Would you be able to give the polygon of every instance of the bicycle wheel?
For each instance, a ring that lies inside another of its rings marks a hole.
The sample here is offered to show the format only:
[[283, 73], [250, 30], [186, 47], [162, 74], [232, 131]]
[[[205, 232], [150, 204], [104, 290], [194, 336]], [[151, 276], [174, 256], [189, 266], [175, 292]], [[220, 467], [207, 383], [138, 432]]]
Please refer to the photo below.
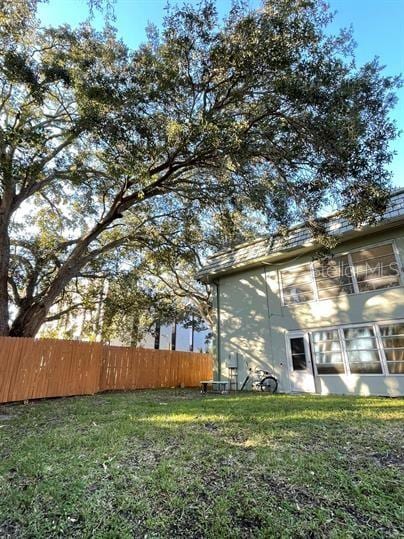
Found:
[[275, 377], [271, 376], [267, 376], [260, 382], [261, 391], [271, 393], [271, 394], [275, 393], [278, 387], [278, 382]]

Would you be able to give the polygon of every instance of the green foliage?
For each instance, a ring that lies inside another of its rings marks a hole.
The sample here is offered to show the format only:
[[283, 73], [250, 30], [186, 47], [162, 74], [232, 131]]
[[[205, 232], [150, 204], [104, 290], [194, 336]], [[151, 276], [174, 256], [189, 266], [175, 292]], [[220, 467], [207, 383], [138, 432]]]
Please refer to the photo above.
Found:
[[[271, 0], [252, 12], [236, 2], [224, 22], [219, 22], [213, 2], [170, 8], [161, 31], [150, 26], [147, 41], [135, 51], [128, 50], [109, 26], [97, 33], [88, 22], [77, 28], [41, 28], [35, 17], [35, 1], [5, 2], [0, 12], [7, 31], [1, 30], [0, 94], [0, 282], [10, 284], [0, 288], [0, 334], [34, 335], [71, 281], [88, 273], [117, 274], [122, 258], [129, 257], [136, 267], [162, 267], [163, 274], [175, 263], [190, 279], [204, 253], [305, 218], [321, 242], [328, 243], [317, 223], [323, 209], [335, 204], [352, 222], [374, 220], [385, 208], [389, 187], [389, 142], [397, 132], [388, 115], [399, 79], [383, 76], [376, 60], [357, 68], [352, 55], [352, 41], [348, 31], [331, 37], [324, 31], [331, 17], [323, 1]], [[9, 329], [8, 324], [11, 303], [17, 313]], [[167, 258], [169, 250], [179, 249]], [[153, 262], [152, 251], [159, 253]]]
[[194, 324], [195, 328], [204, 328], [201, 318], [201, 314], [197, 312], [190, 297], [183, 294], [177, 294], [164, 282], [169, 276], [163, 276], [163, 280], [154, 277], [149, 272], [148, 277], [140, 276], [134, 272], [120, 274], [117, 279], [109, 283], [107, 296], [103, 305], [103, 321], [101, 334], [104, 342], [116, 338], [128, 345], [137, 346], [146, 333], [154, 332], [156, 322], [162, 325], [174, 323], [183, 323], [187, 325], [195, 318]]

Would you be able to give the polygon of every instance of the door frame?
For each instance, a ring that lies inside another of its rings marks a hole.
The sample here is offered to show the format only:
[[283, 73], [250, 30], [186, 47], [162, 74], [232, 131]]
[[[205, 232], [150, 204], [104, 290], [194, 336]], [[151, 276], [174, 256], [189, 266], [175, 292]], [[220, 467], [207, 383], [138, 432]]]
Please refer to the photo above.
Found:
[[[295, 391], [309, 393], [316, 393], [317, 391], [316, 375], [314, 365], [313, 358], [310, 335], [309, 331], [301, 330], [293, 330], [285, 332], [285, 341], [290, 387], [291, 392]], [[293, 361], [290, 343], [291, 339], [300, 337], [303, 338], [306, 357], [307, 370], [303, 371], [293, 370]], [[296, 371], [296, 373], [303, 372], [308, 376], [311, 376], [312, 384], [312, 390], [304, 390], [294, 387], [294, 383], [293, 376]]]

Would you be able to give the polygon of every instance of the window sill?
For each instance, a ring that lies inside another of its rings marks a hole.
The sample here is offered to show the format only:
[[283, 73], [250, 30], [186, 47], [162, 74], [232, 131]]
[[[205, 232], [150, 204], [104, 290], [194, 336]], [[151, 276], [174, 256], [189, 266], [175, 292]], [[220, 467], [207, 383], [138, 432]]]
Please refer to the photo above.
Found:
[[287, 303], [289, 304], [282, 303], [282, 306], [290, 308], [291, 307], [295, 308], [304, 305], [317, 304], [328, 301], [332, 301], [339, 300], [345, 298], [350, 298], [356, 296], [361, 296], [365, 294], [373, 294], [387, 291], [388, 290], [394, 290], [400, 288], [404, 288], [403, 284], [398, 284], [400, 285], [380, 289], [368, 291], [364, 291], [351, 294], [346, 294], [336, 297], [332, 298], [316, 299], [305, 302], [293, 303]]
[[399, 376], [404, 376], [404, 374], [367, 374], [349, 373], [351, 374], [346, 373], [344, 374], [316, 374], [317, 379], [318, 378], [329, 377], [380, 377], [387, 378]]

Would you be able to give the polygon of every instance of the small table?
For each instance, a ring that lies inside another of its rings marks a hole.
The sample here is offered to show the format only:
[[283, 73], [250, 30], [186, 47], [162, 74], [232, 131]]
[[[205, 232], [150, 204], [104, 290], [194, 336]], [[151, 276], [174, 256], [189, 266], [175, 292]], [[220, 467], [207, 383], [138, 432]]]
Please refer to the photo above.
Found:
[[210, 385], [211, 389], [211, 392], [218, 393], [227, 393], [228, 391], [228, 381], [221, 380], [217, 381], [209, 380], [211, 381], [201, 381], [200, 383], [201, 389], [201, 393], [205, 394], [208, 393], [208, 388]]

